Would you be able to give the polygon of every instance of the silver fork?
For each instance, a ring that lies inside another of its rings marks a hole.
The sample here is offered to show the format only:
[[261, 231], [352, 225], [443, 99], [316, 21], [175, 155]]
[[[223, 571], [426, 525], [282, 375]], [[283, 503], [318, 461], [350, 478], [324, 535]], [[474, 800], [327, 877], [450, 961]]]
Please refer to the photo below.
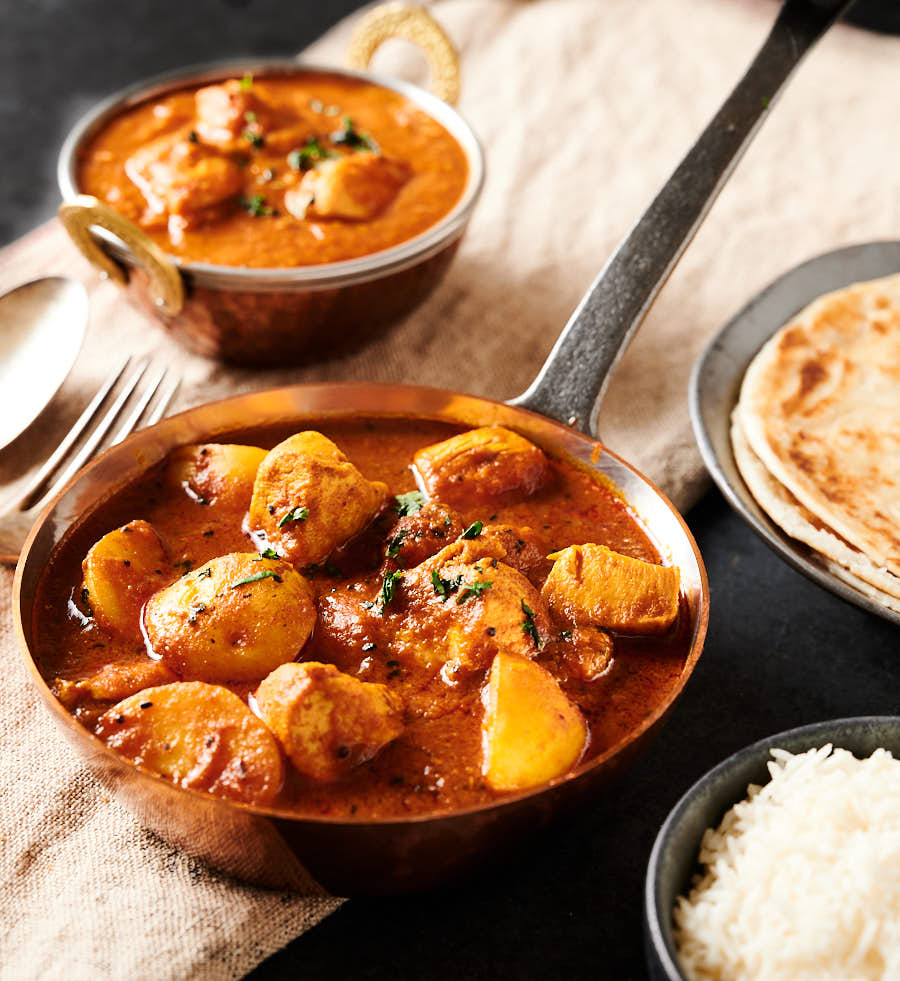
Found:
[[[170, 376], [169, 369], [163, 367], [141, 385], [149, 367], [149, 359], [144, 358], [129, 369], [131, 358], [126, 358], [107, 378], [55, 450], [0, 516], [0, 563], [14, 563], [37, 516], [45, 505], [97, 451], [117, 422], [121, 423], [105, 445], [114, 446], [137, 428], [154, 424], [162, 418], [177, 390], [180, 379]], [[147, 411], [157, 395], [153, 410]], [[96, 421], [101, 409], [105, 410]]]

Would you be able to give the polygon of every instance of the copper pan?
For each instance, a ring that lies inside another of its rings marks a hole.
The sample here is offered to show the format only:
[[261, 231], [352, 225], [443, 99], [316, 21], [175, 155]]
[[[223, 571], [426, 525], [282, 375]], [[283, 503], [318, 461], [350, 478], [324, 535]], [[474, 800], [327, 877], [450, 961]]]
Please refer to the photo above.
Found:
[[[649, 480], [593, 438], [595, 402], [613, 365], [709, 207], [777, 91], [795, 65], [847, 3], [817, 6], [807, 0], [788, 0], [769, 37], [748, 72], [657, 198], [610, 260], [571, 319], [531, 388], [511, 405], [434, 388], [364, 385], [299, 385], [233, 398], [191, 409], [132, 436], [89, 465], [51, 502], [30, 534], [18, 563], [14, 588], [14, 621], [34, 682], [57, 722], [97, 775], [134, 808], [146, 824], [187, 851], [240, 878], [269, 886], [310, 888], [308, 873], [329, 889], [344, 894], [381, 893], [426, 888], [481, 864], [565, 808], [601, 790], [631, 765], [662, 724], [700, 657], [708, 622], [709, 596], [705, 569], [694, 540], [675, 508]], [[38, 581], [55, 546], [89, 513], [181, 444], [218, 439], [258, 426], [282, 425], [288, 430], [347, 414], [417, 416], [475, 425], [499, 424], [513, 428], [557, 456], [566, 456], [614, 481], [666, 559], [680, 566], [691, 647], [670, 700], [607, 751], [556, 781], [487, 805], [431, 816], [381, 820], [297, 817], [285, 811], [240, 805], [179, 788], [121, 758], [88, 732], [57, 702], [39, 673], [32, 657], [32, 620]]]

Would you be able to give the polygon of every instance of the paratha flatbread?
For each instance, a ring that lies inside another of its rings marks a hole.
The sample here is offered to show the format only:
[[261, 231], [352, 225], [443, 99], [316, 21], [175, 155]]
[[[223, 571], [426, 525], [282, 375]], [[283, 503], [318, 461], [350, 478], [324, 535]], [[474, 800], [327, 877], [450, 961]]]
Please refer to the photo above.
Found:
[[822, 565], [830, 572], [871, 598], [900, 613], [900, 578], [874, 564], [866, 555], [855, 549], [824, 525], [769, 473], [751, 448], [741, 428], [738, 416], [735, 412], [732, 417], [731, 437], [735, 461], [748, 488], [764, 512], [789, 536], [808, 545], [822, 556]]
[[900, 274], [856, 285], [820, 297], [788, 323], [763, 347], [746, 372], [736, 412], [744, 435], [767, 470], [814, 516], [882, 568], [900, 576]]

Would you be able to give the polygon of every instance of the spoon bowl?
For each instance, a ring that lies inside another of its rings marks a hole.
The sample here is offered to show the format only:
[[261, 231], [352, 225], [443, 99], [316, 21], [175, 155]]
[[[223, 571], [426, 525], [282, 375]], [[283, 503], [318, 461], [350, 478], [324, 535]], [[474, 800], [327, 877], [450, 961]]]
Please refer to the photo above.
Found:
[[86, 290], [81, 283], [62, 277], [47, 277], [28, 282], [0, 296], [0, 389], [3, 393], [3, 411], [0, 415], [0, 449], [6, 447], [32, 423], [54, 396], [68, 375], [82, 346], [88, 322], [88, 302]]

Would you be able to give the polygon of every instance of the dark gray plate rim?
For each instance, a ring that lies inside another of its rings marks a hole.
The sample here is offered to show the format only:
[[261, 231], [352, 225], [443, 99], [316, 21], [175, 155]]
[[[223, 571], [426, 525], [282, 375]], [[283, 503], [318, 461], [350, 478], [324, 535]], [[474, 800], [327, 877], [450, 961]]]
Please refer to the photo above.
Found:
[[684, 981], [684, 976], [677, 964], [672, 928], [672, 911], [675, 899], [689, 887], [703, 832], [707, 827], [717, 826], [728, 809], [745, 797], [748, 783], [768, 783], [769, 777], [766, 765], [770, 760], [769, 749], [780, 748], [796, 753], [831, 743], [836, 747], [847, 749], [859, 758], [870, 756], [879, 746], [891, 750], [896, 758], [900, 753], [900, 716], [862, 716], [823, 721], [784, 731], [760, 740], [736, 752], [707, 772], [686, 791], [671, 810], [657, 835], [648, 861], [644, 893], [644, 928], [648, 966], [654, 981]]
[[694, 366], [689, 386], [689, 408], [694, 432], [705, 466], [733, 509], [782, 558], [807, 577], [847, 601], [900, 626], [900, 615], [880, 604], [831, 573], [810, 548], [786, 535], [760, 508], [745, 485], [734, 460], [729, 433], [731, 413], [737, 401], [742, 380], [749, 363], [760, 348], [788, 320], [823, 293], [900, 271], [900, 241], [879, 241], [841, 248], [815, 257], [788, 271], [751, 299], [711, 340]]

